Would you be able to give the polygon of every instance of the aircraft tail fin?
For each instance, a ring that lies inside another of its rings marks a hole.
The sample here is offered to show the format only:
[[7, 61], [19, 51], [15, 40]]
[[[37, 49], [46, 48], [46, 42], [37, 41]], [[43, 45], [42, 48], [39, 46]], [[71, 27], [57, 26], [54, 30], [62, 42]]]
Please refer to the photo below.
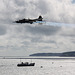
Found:
[[43, 17], [42, 19], [42, 16], [39, 16], [38, 20], [41, 21], [42, 21]]

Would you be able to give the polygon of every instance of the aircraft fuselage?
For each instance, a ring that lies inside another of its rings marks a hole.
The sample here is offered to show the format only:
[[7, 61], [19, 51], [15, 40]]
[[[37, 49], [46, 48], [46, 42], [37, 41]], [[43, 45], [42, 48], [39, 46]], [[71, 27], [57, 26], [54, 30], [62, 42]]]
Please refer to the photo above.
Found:
[[40, 15], [39, 18], [35, 19], [24, 19], [16, 21], [14, 22], [19, 23], [28, 23], [32, 24], [34, 22], [38, 21], [42, 21], [42, 19], [43, 19]]

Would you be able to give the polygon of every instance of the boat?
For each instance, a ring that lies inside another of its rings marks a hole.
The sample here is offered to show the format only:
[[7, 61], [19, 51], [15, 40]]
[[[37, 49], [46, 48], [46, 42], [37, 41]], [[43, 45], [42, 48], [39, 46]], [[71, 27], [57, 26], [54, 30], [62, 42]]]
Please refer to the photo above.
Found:
[[36, 63], [32, 63], [24, 62], [26, 63], [21, 62], [21, 63], [16, 65], [19, 67], [24, 66], [34, 66], [35, 64]]

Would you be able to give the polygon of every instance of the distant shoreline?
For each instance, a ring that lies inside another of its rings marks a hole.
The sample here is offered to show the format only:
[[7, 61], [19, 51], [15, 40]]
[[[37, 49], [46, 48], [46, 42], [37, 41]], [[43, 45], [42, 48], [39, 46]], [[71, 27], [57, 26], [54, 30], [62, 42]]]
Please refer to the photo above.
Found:
[[52, 60], [61, 59], [59, 60], [64, 59], [66, 59], [64, 60], [69, 59], [74, 59], [75, 61], [75, 57], [55, 57], [47, 56], [49, 57], [45, 56], [46, 57], [42, 56], [34, 57], [30, 56], [32, 57], [11, 57], [13, 58], [9, 57], [1, 58], [0, 59], [52, 59], [50, 60], [54, 59]]
[[75, 51], [72, 51], [70, 52], [57, 53], [38, 53], [32, 54], [28, 56], [0, 56], [0, 59], [69, 59], [69, 58], [73, 59], [71, 58], [75, 59]]
[[72, 52], [68, 52], [58, 53], [38, 53], [32, 54], [29, 56], [52, 56], [65, 57], [75, 57], [75, 51], [70, 51]]

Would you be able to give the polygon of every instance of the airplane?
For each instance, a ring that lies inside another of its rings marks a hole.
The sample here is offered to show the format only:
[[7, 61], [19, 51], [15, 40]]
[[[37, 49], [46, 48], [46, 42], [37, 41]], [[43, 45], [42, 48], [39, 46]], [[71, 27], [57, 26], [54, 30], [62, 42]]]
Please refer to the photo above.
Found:
[[42, 21], [43, 17], [42, 19], [42, 16], [40, 16], [36, 19], [27, 19], [23, 18], [25, 19], [15, 21], [15, 23], [22, 23], [20, 24], [24, 23], [28, 23], [32, 24], [33, 22]]

